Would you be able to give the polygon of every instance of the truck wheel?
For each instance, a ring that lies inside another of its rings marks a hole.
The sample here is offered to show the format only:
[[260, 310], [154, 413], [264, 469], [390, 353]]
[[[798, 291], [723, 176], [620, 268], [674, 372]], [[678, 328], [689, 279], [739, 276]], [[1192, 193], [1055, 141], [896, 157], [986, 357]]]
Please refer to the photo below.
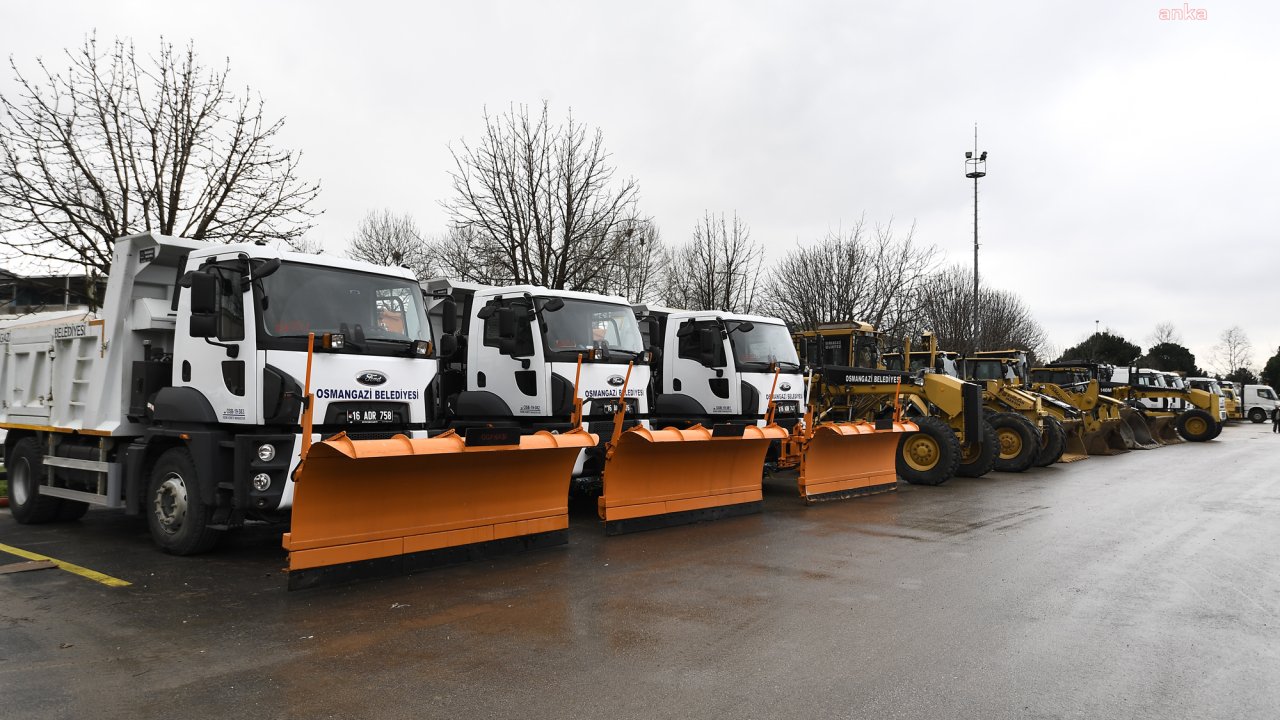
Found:
[[1008, 472], [1022, 472], [1032, 466], [1040, 450], [1040, 432], [1031, 421], [1020, 415], [1012, 413], [999, 413], [990, 420], [998, 436], [1000, 448], [994, 464], [997, 471]]
[[1211, 440], [1216, 439], [1220, 435], [1223, 430], [1225, 426], [1225, 422], [1217, 422], [1215, 426], [1208, 439]]
[[985, 418], [981, 423], [981, 437], [977, 443], [970, 443], [968, 449], [961, 445], [961, 459], [955, 474], [965, 477], [982, 477], [993, 469], [994, 463], [999, 446], [999, 442], [995, 429]]
[[1263, 423], [1267, 418], [1267, 412], [1261, 408], [1254, 408], [1249, 411], [1249, 418], [1252, 423], [1257, 424]]
[[1066, 446], [1066, 432], [1064, 426], [1057, 418], [1050, 416], [1044, 416], [1043, 422], [1040, 451], [1037, 455], [1033, 465], [1037, 467], [1044, 467], [1054, 464], [1061, 458]]
[[14, 519], [21, 524], [35, 524], [56, 520], [61, 503], [60, 498], [40, 495], [40, 479], [44, 473], [41, 446], [36, 438], [28, 437], [20, 440], [14, 445], [6, 461], [9, 505]]
[[154, 542], [165, 552], [177, 555], [190, 555], [210, 550], [217, 542], [223, 533], [208, 527], [211, 509], [201, 498], [201, 481], [189, 452], [185, 447], [177, 447], [164, 451], [151, 470], [147, 497], [148, 525]]
[[1199, 409], [1192, 409], [1180, 414], [1175, 421], [1175, 426], [1178, 433], [1184, 440], [1191, 442], [1203, 442], [1212, 439], [1216, 423], [1208, 413]]
[[908, 483], [924, 485], [939, 485], [946, 482], [955, 474], [960, 458], [960, 447], [956, 435], [946, 423], [936, 417], [920, 417], [911, 419], [919, 428], [918, 432], [905, 434], [900, 441], [897, 462], [897, 474]]

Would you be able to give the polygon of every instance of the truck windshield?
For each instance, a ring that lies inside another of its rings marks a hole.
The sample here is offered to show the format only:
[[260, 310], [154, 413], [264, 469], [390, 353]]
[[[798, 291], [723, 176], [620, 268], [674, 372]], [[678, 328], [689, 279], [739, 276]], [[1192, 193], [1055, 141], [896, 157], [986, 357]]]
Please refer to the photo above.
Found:
[[736, 363], [740, 370], [761, 372], [766, 371], [775, 363], [783, 370], [799, 370], [800, 364], [790, 334], [785, 326], [753, 321], [751, 330], [745, 331], [738, 329], [743, 324], [739, 321], [726, 321]]
[[277, 271], [261, 280], [262, 330], [267, 346], [292, 348], [293, 343], [280, 344], [272, 341], [304, 339], [308, 333], [343, 333], [352, 351], [379, 354], [397, 354], [408, 349], [413, 341], [430, 339], [430, 334], [420, 287], [412, 280], [357, 271], [299, 263], [284, 263]]
[[[558, 311], [541, 311], [540, 316], [545, 324], [545, 341], [548, 358], [554, 360], [575, 360], [579, 353], [589, 354], [592, 349], [602, 348], [619, 355], [610, 359], [624, 361], [634, 359], [644, 350], [639, 325], [630, 306], [576, 299], [562, 298], [564, 305]], [[539, 308], [545, 304], [546, 298], [537, 298]]]

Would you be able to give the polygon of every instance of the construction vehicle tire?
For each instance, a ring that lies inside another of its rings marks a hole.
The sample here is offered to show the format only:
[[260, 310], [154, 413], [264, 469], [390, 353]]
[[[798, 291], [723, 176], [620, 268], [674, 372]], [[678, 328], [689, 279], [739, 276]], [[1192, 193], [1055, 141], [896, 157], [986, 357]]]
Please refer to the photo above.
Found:
[[1040, 451], [1040, 430], [1029, 419], [1014, 413], [998, 413], [990, 421], [995, 429], [999, 440], [999, 450], [994, 464], [995, 470], [1003, 472], [1022, 472], [1031, 467]]
[[212, 508], [204, 502], [201, 493], [201, 478], [189, 451], [184, 447], [173, 447], [162, 453], [151, 469], [145, 508], [153, 541], [166, 553], [177, 555], [192, 555], [210, 550], [220, 539], [222, 531], [209, 528]]
[[1179, 435], [1189, 442], [1204, 442], [1214, 438], [1215, 423], [1212, 417], [1205, 411], [1198, 409], [1192, 409], [1182, 413], [1176, 420], [1176, 428]]
[[6, 459], [9, 507], [15, 520], [22, 524], [37, 524], [56, 520], [61, 503], [60, 498], [40, 495], [40, 478], [44, 472], [40, 442], [34, 437], [26, 437], [16, 443]]
[[1041, 431], [1041, 443], [1040, 450], [1035, 459], [1033, 466], [1044, 467], [1054, 464], [1060, 460], [1066, 448], [1067, 436], [1065, 428], [1057, 418], [1050, 416], [1044, 416]]
[[1261, 408], [1252, 408], [1249, 413], [1249, 418], [1252, 423], [1256, 424], [1260, 424], [1266, 421], [1267, 417], [1266, 411]]
[[981, 437], [975, 449], [967, 450], [961, 445], [961, 459], [956, 471], [956, 475], [966, 477], [981, 477], [992, 471], [999, 446], [999, 441], [996, 431], [989, 421], [985, 419], [981, 423]]
[[1209, 438], [1210, 440], [1215, 439], [1219, 436], [1225, 427], [1225, 422], [1216, 423], [1215, 428]]
[[905, 434], [899, 442], [897, 462], [897, 474], [908, 483], [922, 485], [941, 485], [954, 476], [959, 463], [961, 453], [959, 441], [954, 432], [944, 421], [935, 417], [921, 417], [911, 419], [918, 427], [918, 432]]

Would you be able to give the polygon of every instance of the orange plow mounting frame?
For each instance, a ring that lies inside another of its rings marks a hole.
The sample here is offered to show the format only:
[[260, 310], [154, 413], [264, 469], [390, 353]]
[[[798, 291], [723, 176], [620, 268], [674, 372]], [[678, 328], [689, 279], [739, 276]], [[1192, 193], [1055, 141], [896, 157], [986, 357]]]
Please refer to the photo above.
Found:
[[762, 507], [762, 480], [765, 457], [771, 442], [786, 439], [787, 431], [778, 426], [735, 426], [742, 436], [719, 436], [699, 424], [689, 429], [666, 428], [656, 431], [637, 426], [621, 433], [607, 457], [603, 473], [603, 493], [598, 501], [598, 512], [605, 525], [606, 534], [611, 535], [759, 512]]
[[570, 477], [579, 452], [598, 443], [596, 435], [579, 430], [556, 435], [545, 431], [519, 437], [519, 445], [468, 446], [462, 437], [450, 431], [437, 437], [412, 439], [400, 434], [388, 440], [353, 440], [341, 434], [310, 446], [295, 477], [291, 530], [283, 536], [283, 545], [289, 552], [289, 589], [347, 582], [366, 577], [409, 573], [419, 569], [463, 559], [487, 549], [512, 549], [561, 544], [567, 542], [567, 502]]
[[811, 435], [804, 440], [800, 458], [798, 485], [800, 496], [809, 504], [825, 500], [839, 499], [890, 491], [897, 488], [896, 463], [899, 443], [902, 433], [918, 431], [918, 426], [909, 422], [893, 422], [891, 427], [878, 430], [875, 424], [867, 422], [826, 422], [815, 427]]

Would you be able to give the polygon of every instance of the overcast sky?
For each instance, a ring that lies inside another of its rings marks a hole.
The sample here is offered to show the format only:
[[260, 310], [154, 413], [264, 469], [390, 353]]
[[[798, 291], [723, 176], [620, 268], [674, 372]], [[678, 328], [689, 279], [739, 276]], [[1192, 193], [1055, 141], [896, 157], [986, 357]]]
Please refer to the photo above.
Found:
[[[132, 37], [142, 50], [155, 47], [161, 34], [179, 44], [192, 40], [204, 61], [231, 60], [233, 85], [248, 85], [267, 100], [269, 114], [287, 118], [281, 144], [305, 151], [301, 172], [324, 185], [314, 238], [337, 253], [365, 211], [384, 207], [412, 214], [427, 233], [440, 232], [446, 219], [438, 203], [450, 195], [448, 144], [479, 136], [484, 109], [547, 100], [557, 118], [570, 108], [578, 120], [601, 129], [619, 173], [639, 180], [643, 212], [654, 217], [667, 243], [685, 240], [703, 211], [739, 213], [773, 256], [859, 218], [915, 228], [918, 241], [939, 246], [948, 262], [972, 266], [972, 182], [964, 177], [963, 152], [972, 148], [975, 122], [991, 159], [980, 192], [981, 274], [984, 282], [1018, 293], [1028, 302], [1058, 350], [1080, 341], [1100, 322], [1146, 348], [1155, 324], [1170, 320], [1204, 367], [1222, 329], [1239, 323], [1253, 341], [1259, 367], [1280, 345], [1280, 250], [1276, 249], [1280, 224], [1280, 3], [1198, 0], [1207, 20], [1160, 20], [1171, 0], [1111, 2], [645, 2], [641, 3], [455, 2], [92, 2], [6, 3], [0, 7], [0, 47], [28, 70], [37, 56], [61, 67], [60, 52], [96, 28], [99, 38]], [[0, 92], [13, 92], [11, 73], [3, 72]]]

